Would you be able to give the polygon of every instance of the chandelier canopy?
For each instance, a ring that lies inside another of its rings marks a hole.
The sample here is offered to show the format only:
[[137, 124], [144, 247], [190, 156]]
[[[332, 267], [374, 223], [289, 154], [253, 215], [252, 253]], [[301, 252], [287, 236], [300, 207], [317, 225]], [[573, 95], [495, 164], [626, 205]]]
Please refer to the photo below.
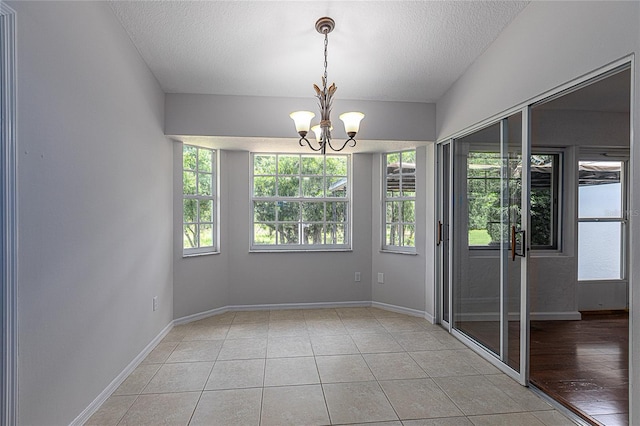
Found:
[[[314, 151], [326, 153], [327, 147], [334, 151], [342, 151], [348, 144], [353, 148], [356, 144], [355, 137], [359, 129], [360, 121], [364, 118], [364, 114], [360, 112], [345, 112], [338, 117], [344, 122], [345, 130], [349, 138], [339, 146], [332, 145], [331, 136], [331, 132], [332, 128], [330, 116], [332, 107], [332, 99], [337, 89], [334, 82], [327, 88], [327, 63], [328, 35], [335, 27], [335, 23], [333, 19], [329, 17], [322, 17], [316, 22], [315, 27], [318, 32], [324, 35], [324, 73], [322, 77], [322, 89], [315, 84], [313, 86], [317, 96], [320, 110], [320, 123], [311, 127], [311, 120], [315, 117], [315, 113], [308, 111], [297, 111], [290, 114], [290, 117], [295, 121], [296, 130], [300, 136], [299, 145], [304, 146], [303, 141]], [[309, 141], [306, 137], [310, 129], [314, 131], [316, 138], [316, 145]]]

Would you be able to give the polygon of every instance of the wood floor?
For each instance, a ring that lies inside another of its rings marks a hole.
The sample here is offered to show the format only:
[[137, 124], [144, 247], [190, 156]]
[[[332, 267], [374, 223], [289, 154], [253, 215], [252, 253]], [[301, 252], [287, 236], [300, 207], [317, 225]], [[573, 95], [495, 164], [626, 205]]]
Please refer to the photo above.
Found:
[[612, 426], [629, 425], [628, 414], [629, 401], [628, 394], [629, 361], [628, 352], [628, 313], [624, 312], [603, 314], [584, 313], [581, 321], [531, 321], [530, 380], [532, 384], [594, 424]]
[[[530, 380], [532, 384], [592, 424], [610, 426], [629, 425], [628, 405], [629, 367], [628, 344], [628, 312], [608, 312], [604, 313], [583, 313], [582, 321], [531, 321]], [[460, 322], [458, 328], [495, 351], [499, 351], [499, 322]], [[509, 365], [517, 370], [519, 362], [519, 322], [509, 322]]]

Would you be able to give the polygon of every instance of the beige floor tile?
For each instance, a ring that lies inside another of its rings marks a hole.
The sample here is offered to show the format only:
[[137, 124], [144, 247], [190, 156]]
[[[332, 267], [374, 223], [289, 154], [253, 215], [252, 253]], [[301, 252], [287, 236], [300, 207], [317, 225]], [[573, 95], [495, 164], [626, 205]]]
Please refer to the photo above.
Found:
[[281, 310], [273, 310], [269, 311], [269, 321], [291, 320], [302, 321], [304, 322], [304, 309], [283, 309]]
[[391, 334], [384, 332], [386, 333], [356, 334], [352, 334], [352, 338], [361, 353], [372, 353], [395, 352], [404, 352], [403, 348], [395, 341]]
[[373, 381], [371, 382], [343, 383], [323, 384], [326, 401], [332, 423], [353, 423], [378, 422], [392, 420], [398, 420], [397, 416], [377, 382]]
[[192, 322], [188, 324], [195, 325], [200, 325], [198, 324], [207, 325], [230, 325], [235, 317], [235, 312], [224, 312], [226, 313], [212, 315], [203, 319]]
[[234, 323], [230, 327], [227, 336], [228, 339], [250, 338], [267, 337], [268, 331], [268, 322], [260, 323]]
[[289, 357], [310, 356], [314, 355], [309, 337], [305, 335], [305, 336], [270, 337], [269, 338], [267, 344], [267, 358]]
[[89, 418], [85, 424], [85, 426], [115, 426], [120, 421], [127, 411], [134, 403], [137, 397], [136, 395], [129, 395], [125, 396], [110, 396], [95, 413]]
[[530, 413], [514, 413], [510, 414], [500, 414], [477, 416], [472, 416], [468, 419], [476, 426], [511, 426], [515, 425], [522, 426], [546, 426], [540, 420]]
[[500, 414], [514, 412], [521, 412], [526, 410], [522, 406], [513, 400], [505, 393], [495, 386], [484, 376], [463, 376], [459, 377], [445, 377], [435, 378], [434, 380], [464, 413], [468, 416], [473, 415]]
[[465, 362], [466, 362], [474, 368], [481, 374], [487, 375], [494, 374], [500, 374], [500, 370], [484, 359], [479, 355], [470, 349], [463, 349], [459, 351], [458, 356]]
[[400, 313], [372, 307], [373, 308], [369, 308], [369, 312], [377, 319], [382, 318], [403, 317], [405, 317], [405, 314]]
[[394, 338], [402, 347], [405, 351], [420, 351], [443, 350], [447, 349], [446, 345], [442, 344], [438, 339], [430, 333], [425, 331], [421, 331], [417, 332], [393, 332], [391, 333]]
[[147, 356], [142, 362], [143, 364], [156, 363], [164, 363], [178, 344], [177, 342], [160, 342]]
[[150, 381], [160, 368], [162, 364], [141, 364], [130, 374], [116, 390], [112, 395], [133, 395], [140, 394], [144, 388]]
[[561, 413], [555, 410], [549, 411], [536, 411], [531, 413], [540, 420], [547, 426], [573, 426], [576, 424]]
[[458, 340], [449, 333], [440, 327], [431, 325], [426, 327], [429, 332], [440, 341], [443, 346], [447, 349], [465, 349], [466, 347], [463, 343]]
[[162, 340], [162, 342], [181, 342], [184, 338], [190, 326], [186, 324], [184, 325], [178, 325], [173, 327]]
[[306, 324], [309, 335], [339, 335], [348, 334], [347, 330], [339, 319], [335, 319], [331, 320], [306, 320]]
[[380, 385], [387, 396], [393, 407], [401, 420], [446, 417], [462, 416], [463, 414], [456, 406], [450, 398], [430, 379], [411, 379], [405, 380], [380, 381]]
[[340, 318], [334, 309], [330, 308], [325, 309], [310, 309], [304, 310], [304, 317], [306, 321], [313, 320], [339, 320]]
[[411, 379], [414, 378], [425, 378], [428, 376], [406, 352], [400, 353], [389, 353], [363, 354], [364, 359], [377, 380]]
[[259, 323], [264, 324], [268, 323], [270, 315], [270, 310], [260, 310], [258, 311], [237, 311], [233, 320], [233, 324], [246, 323]]
[[264, 383], [264, 373], [265, 363], [264, 359], [251, 359], [247, 360], [240, 360], [218, 361], [215, 363], [210, 375], [205, 386], [205, 390], [218, 390], [257, 387], [262, 387]]
[[259, 425], [260, 421], [260, 412], [262, 397], [262, 389], [258, 388], [251, 389], [241, 389], [214, 391], [205, 391], [202, 395], [193, 415], [190, 426], [196, 426], [200, 425], [205, 426], [217, 425], [234, 426], [246, 426]]
[[392, 317], [388, 318], [381, 318], [377, 321], [389, 332], [423, 332], [424, 329], [417, 321], [410, 317]]
[[553, 407], [533, 392], [527, 388], [522, 386], [514, 380], [504, 374], [499, 374], [497, 375], [487, 375], [486, 378], [492, 383], [503, 391], [507, 393], [509, 397], [518, 403], [527, 411], [540, 411], [551, 410]]
[[213, 366], [213, 362], [197, 362], [195, 363], [186, 363], [164, 364], [155, 375], [144, 389], [142, 394], [177, 392], [202, 391]]
[[268, 337], [307, 336], [308, 334], [306, 324], [303, 320], [270, 320], [268, 330]]
[[476, 375], [480, 374], [476, 369], [459, 356], [461, 354], [454, 350], [443, 350], [439, 351], [428, 351], [408, 352], [411, 356], [425, 371], [431, 377], [440, 377], [459, 376]]
[[144, 395], [139, 396], [120, 422], [118, 426], [145, 426], [168, 425], [176, 426], [187, 425], [192, 415], [201, 394], [200, 392], [187, 392], [185, 393], [175, 393]]
[[306, 425], [324, 425], [329, 424], [329, 419], [321, 385], [304, 385], [302, 386], [270, 387], [264, 388], [263, 397], [261, 422], [261, 426]]
[[358, 423], [350, 423], [349, 426], [403, 426], [402, 422], [398, 421], [390, 421], [386, 422], [378, 422]]
[[314, 357], [298, 357], [294, 358], [281, 358], [267, 359], [266, 363], [264, 381], [264, 386], [286, 386], [291, 385], [314, 384], [320, 383], [316, 363]]
[[166, 363], [186, 362], [215, 361], [222, 346], [223, 342], [222, 340], [205, 340], [201, 341], [184, 341], [179, 343], [167, 360]]
[[469, 419], [465, 417], [447, 417], [449, 418], [426, 419], [413, 420], [409, 420], [403, 421], [403, 426], [471, 426], [473, 425]]
[[361, 355], [336, 355], [334, 356], [320, 356], [316, 357], [316, 362], [322, 383], [351, 382], [376, 380], [375, 378]]
[[226, 324], [217, 324], [213, 325], [207, 324], [195, 324], [190, 326], [184, 336], [183, 341], [206, 340], [221, 340], [226, 338], [230, 325]]
[[370, 319], [374, 318], [372, 313], [369, 308], [365, 307], [352, 307], [348, 308], [336, 308], [335, 310], [338, 315], [341, 319], [360, 319], [358, 318]]
[[217, 358], [219, 360], [245, 359], [264, 358], [266, 357], [267, 342], [267, 338], [250, 338], [246, 339], [229, 339], [225, 340]]
[[350, 335], [344, 334], [346, 335], [328, 335], [330, 336], [315, 335], [309, 336], [312, 344], [313, 351], [316, 356], [329, 355], [359, 354], [359, 350], [353, 341]]
[[343, 324], [349, 334], [354, 335], [354, 334], [387, 333], [387, 330], [374, 318], [356, 318], [354, 319], [342, 319]]

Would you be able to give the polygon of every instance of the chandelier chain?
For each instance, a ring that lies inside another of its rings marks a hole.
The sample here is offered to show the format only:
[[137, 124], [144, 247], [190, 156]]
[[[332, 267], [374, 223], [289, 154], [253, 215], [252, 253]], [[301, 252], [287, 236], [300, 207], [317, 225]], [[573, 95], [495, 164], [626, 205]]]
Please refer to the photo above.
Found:
[[328, 33], [326, 30], [324, 33], [325, 37], [324, 44], [324, 72], [323, 89], [326, 95], [327, 91], [327, 80], [328, 76], [327, 71], [328, 62], [327, 58], [328, 54]]

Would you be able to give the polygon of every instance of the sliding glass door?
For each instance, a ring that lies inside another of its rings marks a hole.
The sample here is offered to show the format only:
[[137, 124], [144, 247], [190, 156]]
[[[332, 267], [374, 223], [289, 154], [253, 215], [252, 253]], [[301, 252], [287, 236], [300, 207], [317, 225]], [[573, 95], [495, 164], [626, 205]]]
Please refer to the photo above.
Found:
[[[459, 337], [485, 354], [486, 358], [524, 384], [523, 354], [523, 337], [527, 333], [523, 311], [522, 288], [526, 284], [527, 238], [526, 231], [529, 218], [529, 161], [522, 160], [529, 157], [526, 141], [522, 139], [523, 130], [528, 124], [528, 114], [518, 113], [453, 141], [448, 145], [439, 147], [439, 190], [449, 196], [441, 195], [438, 224], [440, 251], [441, 320]], [[443, 236], [451, 235], [451, 244]], [[443, 161], [451, 154], [451, 162]]]

